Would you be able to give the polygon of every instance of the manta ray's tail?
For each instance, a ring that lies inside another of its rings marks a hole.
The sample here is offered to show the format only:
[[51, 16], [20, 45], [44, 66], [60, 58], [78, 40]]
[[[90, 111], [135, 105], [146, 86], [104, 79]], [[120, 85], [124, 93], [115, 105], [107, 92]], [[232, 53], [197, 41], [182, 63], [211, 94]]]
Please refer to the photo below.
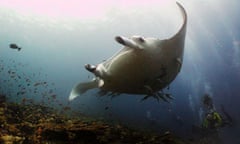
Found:
[[71, 91], [69, 98], [69, 101], [71, 101], [87, 91], [91, 89], [99, 87], [103, 85], [103, 81], [98, 79], [93, 79], [93, 80], [89, 82], [81, 83], [78, 84], [74, 87], [73, 88]]

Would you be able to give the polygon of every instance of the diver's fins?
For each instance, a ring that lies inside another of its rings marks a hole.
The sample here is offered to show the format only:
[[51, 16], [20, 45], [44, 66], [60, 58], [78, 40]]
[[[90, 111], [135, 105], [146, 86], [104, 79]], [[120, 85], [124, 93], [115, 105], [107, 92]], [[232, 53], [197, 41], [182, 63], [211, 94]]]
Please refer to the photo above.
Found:
[[104, 85], [104, 81], [102, 79], [96, 78], [89, 82], [81, 83], [77, 84], [71, 91], [69, 98], [69, 101], [71, 101], [77, 97], [84, 93], [90, 89], [96, 88], [100, 87]]
[[233, 119], [232, 118], [229, 114], [230, 113], [227, 113], [223, 105], [221, 103], [221, 110], [225, 116], [227, 118], [228, 122], [233, 123]]

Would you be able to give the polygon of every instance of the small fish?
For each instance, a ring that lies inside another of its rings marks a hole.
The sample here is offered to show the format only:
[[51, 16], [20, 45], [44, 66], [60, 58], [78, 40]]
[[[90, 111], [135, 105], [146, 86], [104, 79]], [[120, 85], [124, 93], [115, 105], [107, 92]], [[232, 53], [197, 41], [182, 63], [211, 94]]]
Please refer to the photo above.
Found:
[[21, 50], [21, 46], [20, 48], [17, 44], [14, 43], [12, 43], [8, 46], [13, 49], [17, 49], [19, 52]]
[[54, 94], [50, 96], [54, 99], [56, 99], [56, 95]]
[[51, 89], [50, 88], [49, 93], [53, 93], [53, 90]]
[[38, 82], [33, 85], [36, 86], [37, 86], [41, 84], [41, 83]]
[[62, 109], [65, 111], [71, 110], [71, 108], [72, 107], [66, 106]]
[[25, 104], [27, 100], [26, 98], [23, 98], [22, 101], [23, 104]]
[[16, 95], [23, 95], [27, 92], [25, 91], [21, 91], [16, 93], [18, 94]]

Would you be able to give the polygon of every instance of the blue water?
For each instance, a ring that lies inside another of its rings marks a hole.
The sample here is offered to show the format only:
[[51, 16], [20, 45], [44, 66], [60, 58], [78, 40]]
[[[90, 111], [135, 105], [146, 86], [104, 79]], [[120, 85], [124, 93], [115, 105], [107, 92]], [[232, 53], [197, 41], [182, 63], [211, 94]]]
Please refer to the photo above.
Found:
[[[176, 32], [180, 26], [182, 21], [177, 7], [173, 7], [173, 13], [168, 13], [167, 16], [155, 9], [141, 12], [130, 11], [129, 13], [118, 11], [108, 15], [107, 19], [101, 20], [83, 20], [75, 18], [55, 18], [33, 15], [24, 15], [11, 9], [5, 8], [0, 9], [0, 22], [1, 27], [0, 32], [0, 93], [6, 94], [11, 101], [21, 102], [24, 97], [39, 102], [55, 107], [64, 106], [69, 106], [73, 109], [85, 114], [101, 119], [105, 119], [114, 123], [123, 123], [130, 126], [148, 130], [153, 129], [159, 131], [170, 130], [179, 135], [186, 137], [191, 135], [191, 125], [200, 125], [202, 120], [201, 113], [203, 109], [201, 98], [206, 92], [212, 96], [216, 109], [220, 111], [220, 105], [222, 104], [234, 120], [234, 126], [221, 129], [220, 133], [224, 142], [236, 144], [240, 142], [239, 134], [240, 132], [239, 90], [240, 82], [240, 33], [239, 29], [240, 21], [238, 17], [240, 12], [238, 0], [220, 1], [195, 0], [193, 1], [181, 0], [188, 14], [188, 23], [185, 47], [184, 60], [182, 70], [175, 80], [171, 83], [169, 92], [174, 96], [174, 100], [168, 103], [162, 101], [158, 102], [154, 99], [149, 98], [146, 101], [140, 102], [143, 96], [131, 95], [123, 94], [115, 98], [107, 97], [97, 97], [97, 90], [92, 90], [68, 104], [68, 99], [69, 93], [75, 84], [82, 81], [88, 81], [92, 79], [93, 75], [84, 69], [84, 64], [88, 63], [92, 64], [96, 64], [109, 57], [122, 47], [113, 40], [116, 35], [130, 36], [135, 35], [140, 35], [152, 37], [167, 38]], [[14, 50], [9, 48], [9, 43], [15, 43], [22, 47], [21, 51]], [[24, 90], [24, 94], [16, 94]], [[28, 78], [32, 82], [27, 82]], [[47, 100], [45, 97], [51, 97]]]

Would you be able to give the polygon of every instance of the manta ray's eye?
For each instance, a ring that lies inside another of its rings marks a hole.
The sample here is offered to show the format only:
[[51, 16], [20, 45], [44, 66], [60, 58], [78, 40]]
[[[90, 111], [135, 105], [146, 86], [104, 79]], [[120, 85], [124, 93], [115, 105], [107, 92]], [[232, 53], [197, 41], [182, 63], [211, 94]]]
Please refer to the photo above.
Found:
[[138, 40], [143, 43], [144, 42], [145, 42], [144, 38], [140, 37], [139, 36]]

